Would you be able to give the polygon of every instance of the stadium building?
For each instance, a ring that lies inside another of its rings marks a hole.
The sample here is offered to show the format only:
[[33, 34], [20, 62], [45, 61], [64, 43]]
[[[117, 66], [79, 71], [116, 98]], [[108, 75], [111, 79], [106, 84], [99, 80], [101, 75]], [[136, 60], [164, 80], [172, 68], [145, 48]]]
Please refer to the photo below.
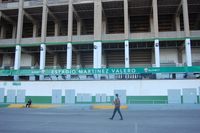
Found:
[[200, 0], [0, 0], [0, 89], [0, 102], [15, 103], [23, 102], [31, 97], [34, 103], [103, 103], [111, 101], [114, 93], [120, 93], [123, 103], [199, 103], [200, 83]]

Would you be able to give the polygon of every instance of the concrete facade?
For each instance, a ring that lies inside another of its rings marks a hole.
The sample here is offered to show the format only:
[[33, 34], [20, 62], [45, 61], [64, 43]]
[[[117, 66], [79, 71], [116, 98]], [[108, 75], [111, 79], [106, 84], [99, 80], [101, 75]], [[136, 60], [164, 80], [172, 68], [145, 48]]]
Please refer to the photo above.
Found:
[[[48, 68], [84, 68], [91, 67], [95, 68], [114, 67], [146, 67], [175, 66], [200, 66], [200, 58], [199, 54], [193, 54], [193, 50], [199, 52], [200, 42], [200, 19], [199, 1], [191, 0], [157, 1], [159, 0], [137, 0], [133, 1], [125, 0], [63, 0], [56, 1], [50, 0], [25, 1], [23, 0], [15, 1], [5, 1], [0, 2], [0, 25], [1, 29], [0, 50], [0, 65], [2, 68], [9, 67], [18, 70], [24, 67], [21, 54], [29, 54], [34, 60], [28, 67], [38, 68], [41, 70]], [[10, 63], [5, 66], [4, 60], [8, 55], [14, 59], [14, 63]], [[172, 50], [173, 55], [164, 58], [167, 53], [171, 53]], [[16, 75], [15, 80], [20, 80]], [[43, 80], [44, 76], [39, 78]], [[161, 49], [167, 49], [168, 51]], [[168, 59], [169, 57], [174, 59]]]

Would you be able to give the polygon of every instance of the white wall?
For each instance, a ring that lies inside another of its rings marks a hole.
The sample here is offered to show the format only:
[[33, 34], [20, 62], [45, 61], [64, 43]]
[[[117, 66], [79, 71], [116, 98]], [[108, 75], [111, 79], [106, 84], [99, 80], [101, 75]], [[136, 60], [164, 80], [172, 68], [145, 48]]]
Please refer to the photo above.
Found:
[[198, 61], [200, 62], [200, 48], [192, 48], [192, 60], [193, 62]]
[[12, 66], [13, 65], [12, 62], [11, 55], [5, 54], [3, 56], [2, 66]]
[[[200, 48], [193, 48], [191, 49], [192, 55], [192, 62], [200, 61]], [[183, 63], [186, 63], [186, 58], [185, 55], [186, 57], [185, 51], [184, 49], [182, 55]]]
[[105, 93], [108, 95], [113, 95], [113, 91], [116, 89], [126, 89], [127, 91], [127, 95], [130, 96], [166, 96], [167, 94], [167, 90], [170, 89], [194, 88], [199, 88], [200, 86], [200, 80], [142, 80], [122, 81], [118, 81], [114, 80], [116, 81], [35, 81], [33, 82], [29, 81], [25, 82], [21, 82], [21, 86], [15, 86], [14, 87], [13, 82], [0, 82], [0, 88], [5, 88], [5, 90], [10, 89], [25, 89], [26, 91], [26, 96], [51, 96], [52, 94], [52, 89], [62, 89], [62, 95], [64, 96], [65, 89], [74, 89], [76, 90], [76, 94], [79, 93], [89, 93], [93, 95], [93, 97], [97, 93]]
[[21, 57], [21, 66], [31, 66], [32, 60], [32, 56], [28, 54], [22, 54]]
[[177, 49], [160, 49], [160, 62], [163, 63], [178, 63], [178, 58]]

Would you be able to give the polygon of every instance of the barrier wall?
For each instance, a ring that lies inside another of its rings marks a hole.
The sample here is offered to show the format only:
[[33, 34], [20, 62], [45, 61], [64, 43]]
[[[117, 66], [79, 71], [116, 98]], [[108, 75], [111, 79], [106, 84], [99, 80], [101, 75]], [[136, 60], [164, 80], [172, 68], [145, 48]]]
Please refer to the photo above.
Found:
[[126, 90], [127, 99], [127, 103], [136, 102], [134, 101], [141, 100], [139, 101], [151, 100], [153, 101], [160, 100], [164, 101], [167, 100], [168, 90], [171, 89], [181, 89], [181, 96], [182, 94], [182, 89], [185, 88], [196, 88], [197, 90], [197, 95], [199, 94], [200, 80], [123, 80], [125, 81], [117, 80], [119, 81], [115, 80], [111, 81], [38, 81], [16, 82], [0, 82], [0, 88], [4, 88], [4, 96], [7, 96], [7, 91], [10, 90], [25, 90], [26, 101], [29, 97], [34, 99], [33, 101], [37, 103], [51, 103], [52, 99], [52, 90], [57, 89], [62, 90], [62, 102], [63, 104], [65, 100], [64, 95], [65, 97], [65, 90], [71, 89], [75, 90], [75, 95], [82, 93], [87, 93], [91, 95], [92, 97], [92, 102], [95, 102], [95, 98], [96, 94], [106, 94], [107, 96], [113, 96], [114, 94], [114, 90]]

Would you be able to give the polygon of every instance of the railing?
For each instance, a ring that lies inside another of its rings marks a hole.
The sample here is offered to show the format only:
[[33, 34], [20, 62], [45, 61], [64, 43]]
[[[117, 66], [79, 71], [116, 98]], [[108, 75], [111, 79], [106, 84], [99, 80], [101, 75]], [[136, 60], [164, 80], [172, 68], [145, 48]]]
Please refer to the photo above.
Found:
[[68, 4], [69, 2], [69, 0], [48, 0], [48, 4]]
[[128, 104], [168, 104], [168, 100], [128, 100]]
[[[36, 0], [32, 1], [27, 2], [30, 3], [27, 5], [31, 7], [34, 6], [38, 6], [43, 4], [43, 0]], [[27, 6], [25, 5], [24, 3], [25, 7]]]
[[18, 2], [13, 2], [11, 3], [0, 3], [0, 9], [2, 10], [10, 8], [11, 9], [15, 9], [16, 8], [17, 10], [18, 6]]

